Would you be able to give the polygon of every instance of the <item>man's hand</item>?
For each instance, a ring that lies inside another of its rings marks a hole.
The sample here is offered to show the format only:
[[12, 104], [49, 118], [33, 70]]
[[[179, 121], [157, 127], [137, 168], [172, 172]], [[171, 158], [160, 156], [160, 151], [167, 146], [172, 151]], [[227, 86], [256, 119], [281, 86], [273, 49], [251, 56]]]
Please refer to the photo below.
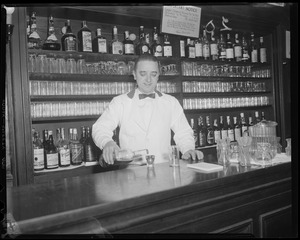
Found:
[[204, 156], [202, 152], [198, 150], [196, 150], [190, 149], [192, 150], [189, 150], [183, 154], [182, 159], [187, 160], [190, 158], [191, 158], [195, 161], [196, 159], [201, 160], [199, 159], [203, 159]]
[[103, 149], [103, 157], [106, 163], [110, 164], [114, 164], [114, 153], [119, 151], [120, 149], [120, 147], [113, 141], [108, 141], [110, 142], [106, 143]]

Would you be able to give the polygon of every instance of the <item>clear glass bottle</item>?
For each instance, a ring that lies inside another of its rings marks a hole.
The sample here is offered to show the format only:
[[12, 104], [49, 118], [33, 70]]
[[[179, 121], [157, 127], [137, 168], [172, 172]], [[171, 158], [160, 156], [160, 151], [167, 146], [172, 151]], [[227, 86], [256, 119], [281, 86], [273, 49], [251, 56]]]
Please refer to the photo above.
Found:
[[30, 33], [28, 37], [28, 48], [31, 49], [40, 49], [41, 47], [41, 39], [39, 33], [37, 31], [36, 14], [36, 12], [32, 12], [31, 19], [31, 24]]
[[215, 144], [216, 144], [219, 142], [217, 141], [221, 139], [221, 135], [220, 128], [219, 129], [217, 118], [214, 119], [213, 131], [214, 129], [214, 134]]
[[206, 146], [206, 141], [207, 143], [206, 137], [207, 135], [206, 130], [206, 126], [204, 124], [203, 117], [201, 116], [199, 116], [198, 121], [198, 137], [199, 147], [203, 147]]
[[37, 171], [42, 170], [45, 168], [44, 163], [44, 147], [42, 142], [39, 136], [39, 132], [35, 131], [33, 133], [34, 140], [33, 138], [33, 142], [34, 160], [34, 171]]
[[211, 60], [216, 61], [220, 58], [219, 57], [218, 44], [215, 36], [215, 32], [213, 31], [212, 30], [211, 37], [210, 46]]
[[235, 60], [236, 62], [240, 62], [242, 59], [242, 47], [240, 43], [239, 34], [237, 33], [236, 32], [235, 37], [234, 50], [234, 54]]
[[70, 20], [67, 20], [67, 22], [66, 33], [62, 36], [61, 40], [62, 44], [62, 50], [68, 52], [72, 52], [77, 51], [77, 39], [75, 35], [72, 31], [71, 26]]
[[59, 159], [59, 166], [61, 167], [65, 167], [70, 166], [70, 161], [71, 163], [70, 157], [70, 153], [69, 142], [65, 137], [65, 132], [64, 128], [58, 128], [57, 131], [57, 141], [56, 143], [58, 151]]
[[151, 46], [151, 51], [153, 55], [153, 56], [158, 57], [164, 56], [163, 55], [163, 51], [162, 46], [160, 42], [159, 36], [157, 30], [156, 26], [155, 28], [154, 26], [153, 33], [153, 42]]
[[129, 31], [125, 31], [124, 34], [124, 39], [123, 43], [124, 47], [124, 54], [127, 55], [134, 55], [135, 51], [134, 50], [134, 44], [132, 40], [130, 40], [129, 35]]
[[256, 44], [254, 38], [254, 34], [255, 33], [251, 32], [251, 40], [250, 44], [251, 60], [252, 63], [257, 63], [258, 61], [258, 52]]
[[202, 45], [203, 43], [202, 47], [203, 45], [203, 56], [204, 60], [209, 60], [210, 58], [210, 43], [208, 37], [206, 33], [206, 31], [204, 28], [203, 33], [203, 40]]
[[58, 168], [59, 165], [58, 160], [58, 153], [57, 148], [54, 143], [53, 134], [51, 130], [49, 130], [49, 144], [48, 144], [46, 149], [45, 147], [46, 157], [45, 168], [48, 169], [53, 169]]
[[77, 35], [78, 39], [78, 50], [81, 52], [92, 52], [92, 33], [90, 29], [88, 27], [86, 21], [82, 21], [82, 28], [78, 31]]
[[123, 48], [124, 47], [122, 42], [118, 40], [118, 30], [116, 26], [114, 26], [113, 29], [113, 38], [111, 44], [111, 53], [113, 54], [117, 54], [122, 55], [124, 51]]
[[185, 40], [182, 38], [181, 38], [179, 43], [180, 47], [180, 56], [181, 58], [185, 58], [186, 54], [185, 56], [185, 48], [186, 44], [185, 46]]
[[104, 54], [108, 53], [107, 40], [104, 36], [102, 36], [101, 32], [101, 28], [97, 28], [96, 36], [93, 40], [93, 51], [97, 53], [101, 53]]
[[266, 63], [267, 61], [267, 57], [266, 48], [264, 42], [263, 37], [260, 37], [260, 41], [259, 54], [259, 58], [261, 63]]
[[71, 159], [71, 164], [74, 165], [78, 165], [82, 164], [84, 155], [83, 149], [83, 145], [80, 143], [77, 132], [77, 128], [73, 128], [73, 131], [71, 136], [70, 137], [70, 141]]
[[54, 20], [52, 16], [49, 17], [48, 26], [48, 34], [47, 38], [44, 43], [43, 45], [43, 49], [46, 50], [60, 50], [60, 43], [58, 43], [58, 40], [55, 34], [54, 24]]
[[164, 34], [163, 52], [163, 56], [166, 57], [172, 57], [173, 55], [172, 50], [172, 46], [169, 40], [169, 38], [168, 34]]

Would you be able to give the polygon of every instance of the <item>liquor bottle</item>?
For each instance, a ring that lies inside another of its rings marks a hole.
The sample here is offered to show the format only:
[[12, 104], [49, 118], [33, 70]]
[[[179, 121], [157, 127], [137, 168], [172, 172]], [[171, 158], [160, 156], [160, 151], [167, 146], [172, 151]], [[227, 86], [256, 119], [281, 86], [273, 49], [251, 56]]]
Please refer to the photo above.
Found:
[[66, 33], [62, 36], [61, 40], [62, 44], [62, 50], [68, 52], [72, 52], [77, 51], [77, 39], [75, 35], [72, 31], [71, 26], [70, 20], [67, 20], [67, 24]]
[[93, 51], [97, 53], [100, 53], [104, 54], [108, 53], [107, 40], [103, 35], [102, 37], [101, 30], [100, 28], [97, 28], [96, 36], [93, 40]]
[[149, 54], [149, 44], [146, 43], [145, 35], [144, 30], [144, 26], [140, 26], [139, 33], [139, 41], [136, 48], [136, 54], [138, 55]]
[[111, 53], [113, 54], [117, 54], [122, 55], [123, 53], [123, 44], [122, 42], [118, 40], [118, 31], [116, 26], [114, 26], [113, 29], [113, 37], [111, 43]]
[[230, 116], [227, 116], [227, 128], [228, 138], [230, 139], [230, 143], [231, 142], [235, 141], [234, 130], [234, 128], [231, 123], [231, 119]]
[[153, 56], [158, 57], [159, 57], [163, 56], [163, 52], [162, 45], [160, 43], [159, 36], [157, 30], [156, 26], [155, 28], [154, 26], [153, 33], [153, 42], [151, 46], [151, 51], [153, 55]]
[[70, 157], [70, 153], [69, 142], [65, 137], [65, 133], [64, 128], [59, 129], [58, 127], [57, 132], [57, 140], [56, 145], [58, 150], [59, 162], [59, 166], [61, 167], [65, 167], [70, 166], [70, 161], [71, 163]]
[[169, 38], [168, 34], [164, 34], [163, 52], [163, 56], [166, 57], [171, 57], [173, 56], [172, 51], [172, 46], [169, 40]]
[[266, 120], [265, 115], [265, 114], [262, 110], [261, 115], [261, 120]]
[[221, 135], [221, 139], [226, 139], [228, 136], [228, 131], [226, 123], [225, 124], [223, 116], [220, 116], [220, 125], [219, 123], [220, 127]]
[[80, 165], [82, 163], [84, 155], [83, 154], [83, 145], [79, 142], [77, 132], [77, 128], [73, 128], [73, 130], [72, 139], [70, 139], [70, 143], [71, 157], [71, 164], [74, 165]]
[[266, 46], [265, 48], [263, 37], [260, 37], [260, 42], [259, 55], [259, 59], [261, 63], [266, 63], [267, 61], [266, 55], [267, 56], [266, 50]]
[[198, 141], [198, 137], [197, 128], [196, 126], [193, 118], [191, 118], [190, 121], [190, 125], [193, 131], [194, 139], [195, 143], [195, 147], [198, 147], [199, 146]]
[[86, 138], [84, 147], [85, 151], [85, 161], [88, 162], [93, 162], [97, 161], [97, 148], [93, 140], [91, 135], [90, 128], [88, 127], [86, 127]]
[[210, 50], [211, 55], [211, 59], [214, 61], [218, 60], [219, 56], [218, 48], [218, 44], [216, 40], [214, 31], [212, 31], [211, 35]]
[[202, 44], [203, 48], [203, 56], [204, 60], [209, 60], [210, 58], [210, 45], [206, 32], [205, 28], [203, 31], [203, 43], [202, 41], [203, 45]]
[[150, 37], [149, 33], [146, 33], [145, 36], [145, 41], [148, 46], [148, 54], [153, 54], [151, 53], [150, 42]]
[[220, 36], [219, 47], [219, 58], [221, 61], [225, 61], [226, 59], [226, 45], [223, 34], [221, 32]]
[[37, 31], [36, 16], [36, 12], [32, 12], [31, 19], [31, 26], [30, 31], [31, 29], [28, 39], [28, 48], [31, 49], [40, 49], [41, 47], [41, 39]]
[[42, 170], [45, 168], [44, 165], [44, 147], [42, 142], [39, 136], [39, 132], [35, 131], [33, 132], [34, 136], [33, 142], [34, 160], [34, 171], [37, 171]]
[[60, 43], [58, 43], [58, 40], [55, 34], [54, 24], [54, 20], [52, 16], [49, 17], [48, 26], [48, 34], [47, 38], [44, 43], [43, 45], [43, 49], [46, 50], [60, 50]]
[[83, 160], [87, 159], [86, 158], [85, 149], [86, 135], [86, 131], [84, 126], [81, 126], [81, 136], [79, 140], [80, 144], [81, 143], [83, 147]]
[[192, 43], [192, 42], [190, 38], [187, 38], [187, 44], [185, 48], [185, 56], [188, 58], [195, 58], [195, 47]]
[[234, 59], [234, 55], [233, 44], [231, 38], [230, 33], [227, 33], [226, 48], [226, 60], [229, 61], [233, 61]]
[[44, 162], [46, 162], [46, 151], [45, 151], [48, 146], [49, 142], [48, 134], [48, 130], [46, 129], [44, 130], [43, 131], [43, 140], [44, 154]]
[[248, 130], [248, 124], [246, 122], [244, 115], [244, 113], [240, 113], [241, 127], [242, 132], [242, 136], [246, 135], [244, 134], [249, 135]]
[[234, 55], [235, 59], [236, 62], [240, 62], [242, 59], [242, 45], [241, 47], [239, 36], [237, 32], [235, 35], [234, 51]]
[[220, 129], [218, 125], [217, 119], [214, 119], [214, 123], [213, 127], [214, 133], [214, 138], [216, 145], [218, 141], [219, 140], [221, 139], [221, 134]]
[[253, 136], [253, 129], [254, 123], [251, 116], [249, 116], [248, 119], [248, 126], [249, 124], [248, 128], [249, 136]]
[[135, 51], [134, 50], [134, 44], [132, 40], [130, 40], [129, 35], [129, 31], [125, 31], [124, 34], [124, 39], [123, 43], [124, 47], [124, 54], [127, 55], [134, 55]]
[[206, 132], [206, 128], [204, 124], [202, 116], [199, 116], [198, 121], [198, 143], [199, 147], [203, 147], [206, 146], [206, 142], [207, 142], [206, 138], [207, 134]]
[[82, 28], [79, 30], [77, 35], [78, 39], [78, 50], [81, 52], [92, 52], [92, 33], [90, 29], [88, 27], [86, 21], [82, 21]]
[[257, 111], [255, 111], [255, 124], [259, 123], [261, 120], [259, 116], [259, 112]]
[[186, 57], [185, 52], [185, 48], [186, 44], [185, 46], [185, 40], [184, 39], [180, 39], [179, 43], [180, 49], [180, 56], [181, 58], [185, 58]]
[[214, 131], [210, 123], [210, 119], [209, 116], [206, 116], [207, 136], [207, 145], [213, 145], [215, 143], [214, 136]]
[[53, 137], [52, 132], [53, 131], [49, 130], [49, 143], [47, 147], [48, 148], [45, 148], [46, 155], [45, 168], [48, 169], [53, 169], [58, 168], [58, 154], [56, 146], [55, 146]]
[[237, 117], [233, 117], [234, 123], [234, 132], [236, 142], [237, 140], [237, 139], [241, 137], [241, 127], [237, 120]]
[[251, 32], [251, 40], [250, 45], [251, 61], [253, 63], [257, 63], [258, 61], [258, 52], [256, 44], [254, 38], [254, 34], [255, 33]]
[[195, 40], [195, 57], [199, 59], [202, 59], [203, 57], [203, 48], [202, 39], [199, 35], [199, 38]]
[[250, 58], [249, 55], [249, 51], [248, 44], [246, 40], [245, 33], [242, 37], [242, 61], [244, 62], [248, 62]]

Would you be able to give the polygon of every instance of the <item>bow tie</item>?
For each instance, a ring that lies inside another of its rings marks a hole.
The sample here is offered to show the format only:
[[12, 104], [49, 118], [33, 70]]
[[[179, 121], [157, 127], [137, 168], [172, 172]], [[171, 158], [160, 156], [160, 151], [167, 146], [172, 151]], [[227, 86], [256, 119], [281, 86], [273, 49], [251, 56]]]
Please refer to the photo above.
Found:
[[143, 99], [149, 97], [154, 99], [155, 97], [155, 93], [150, 93], [152, 94], [139, 94], [139, 99]]

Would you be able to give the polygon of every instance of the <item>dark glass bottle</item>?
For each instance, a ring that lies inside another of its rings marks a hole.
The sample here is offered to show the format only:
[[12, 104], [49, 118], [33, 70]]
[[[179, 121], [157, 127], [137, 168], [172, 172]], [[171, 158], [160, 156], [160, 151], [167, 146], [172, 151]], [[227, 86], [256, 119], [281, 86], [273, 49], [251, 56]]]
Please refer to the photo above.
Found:
[[195, 57], [198, 59], [202, 59], [203, 57], [203, 47], [202, 38], [199, 34], [199, 38], [195, 40]]
[[82, 28], [78, 31], [77, 35], [78, 39], [78, 50], [81, 52], [92, 52], [92, 33], [90, 29], [88, 27], [86, 21], [82, 21]]
[[33, 142], [34, 160], [34, 171], [37, 171], [42, 170], [45, 168], [44, 165], [45, 164], [44, 157], [44, 147], [42, 142], [39, 136], [39, 132], [35, 131], [33, 132], [34, 136]]
[[240, 62], [242, 59], [242, 47], [240, 43], [239, 34], [237, 33], [236, 32], [235, 37], [234, 50], [234, 54], [235, 60], [236, 62]]
[[251, 60], [252, 63], [257, 63], [258, 61], [258, 51], [254, 38], [254, 34], [255, 33], [251, 32], [251, 40], [250, 44]]
[[47, 38], [44, 43], [43, 45], [43, 49], [46, 50], [60, 50], [60, 43], [58, 43], [58, 40], [55, 34], [54, 24], [54, 20], [52, 16], [49, 17], [48, 26], [48, 33]]
[[140, 26], [139, 33], [139, 41], [136, 48], [136, 54], [138, 55], [149, 54], [149, 47], [150, 47], [148, 43], [146, 43], [146, 40], [144, 30], [144, 26]]
[[227, 128], [228, 138], [230, 139], [230, 143], [231, 142], [235, 141], [234, 130], [234, 128], [231, 122], [231, 120], [230, 116], [227, 116]]
[[224, 139], [228, 137], [228, 129], [226, 123], [225, 124], [223, 116], [220, 116], [220, 127], [221, 135], [221, 139]]
[[101, 30], [102, 29], [98, 28], [97, 29], [96, 37], [93, 40], [93, 51], [97, 53], [101, 53], [104, 54], [108, 53], [108, 47], [107, 40], [103, 35], [102, 37]]
[[198, 137], [197, 128], [196, 126], [193, 118], [191, 118], [190, 121], [190, 125], [193, 131], [194, 139], [195, 143], [195, 147], [198, 147]]
[[203, 45], [202, 44], [203, 48], [203, 56], [204, 60], [209, 60], [210, 58], [210, 43], [208, 37], [206, 33], [206, 30], [203, 30], [203, 43], [202, 41]]
[[242, 132], [242, 136], [246, 135], [244, 134], [249, 135], [248, 130], [248, 125], [245, 119], [244, 114], [245, 113], [240, 113], [241, 127]]
[[219, 56], [218, 43], [215, 36], [215, 32], [213, 30], [211, 34], [210, 48], [211, 60], [215, 61], [219, 59]]
[[237, 140], [237, 139], [241, 137], [241, 127], [238, 121], [237, 122], [237, 117], [233, 117], [234, 123], [234, 132], [236, 142]]
[[248, 43], [246, 39], [245, 34], [242, 37], [242, 61], [244, 62], [248, 62], [250, 60], [249, 53], [249, 48]]
[[255, 111], [255, 124], [259, 123], [261, 120], [259, 116], [259, 112], [257, 111]]
[[233, 44], [231, 38], [230, 33], [227, 33], [226, 48], [226, 60], [229, 61], [233, 61], [234, 59], [234, 53]]
[[187, 44], [185, 48], [185, 56], [188, 58], [195, 58], [195, 47], [192, 43], [194, 42], [189, 38], [187, 38]]
[[145, 41], [148, 46], [148, 54], [152, 54], [150, 44], [150, 37], [149, 33], [146, 33], [145, 36]]
[[58, 154], [57, 149], [54, 143], [53, 134], [52, 136], [52, 132], [50, 129], [49, 134], [49, 145], [48, 143], [46, 150], [45, 148], [46, 153], [46, 157], [45, 168], [48, 169], [53, 169], [58, 168], [59, 165], [58, 160]]
[[199, 116], [198, 121], [198, 143], [199, 147], [203, 147], [206, 146], [207, 143], [206, 138], [207, 135], [206, 130], [206, 125], [205, 127], [204, 122], [202, 116]]
[[171, 57], [173, 56], [172, 47], [171, 43], [170, 43], [168, 34], [165, 34], [164, 36], [163, 51], [163, 56], [166, 57]]
[[135, 51], [134, 50], [134, 44], [132, 40], [130, 40], [129, 35], [129, 31], [125, 31], [124, 34], [124, 39], [123, 43], [124, 47], [124, 54], [127, 55], [134, 55]]
[[220, 129], [218, 125], [217, 119], [214, 119], [214, 126], [213, 124], [214, 136], [215, 142], [217, 145], [218, 140], [222, 139], [221, 138], [221, 134]]
[[212, 126], [211, 125], [209, 116], [206, 116], [206, 120], [207, 136], [207, 145], [213, 145], [215, 143], [214, 136], [214, 131]]
[[62, 44], [62, 50], [68, 52], [72, 52], [77, 51], [77, 39], [75, 35], [72, 31], [71, 26], [70, 20], [67, 20], [67, 24], [66, 33], [62, 36], [61, 40]]
[[219, 47], [219, 60], [224, 61], [226, 60], [226, 45], [225, 41], [224, 36], [221, 32], [220, 36]]
[[163, 55], [163, 51], [162, 46], [160, 42], [159, 36], [157, 30], [156, 26], [155, 28], [154, 26], [153, 33], [153, 42], [151, 46], [151, 51], [153, 55], [153, 56], [158, 57], [164, 56]]
[[86, 127], [86, 138], [84, 147], [85, 151], [85, 161], [88, 162], [93, 162], [97, 161], [97, 148], [93, 140], [91, 135], [90, 128], [88, 127]]
[[71, 158], [71, 164], [74, 165], [78, 165], [82, 164], [84, 155], [83, 148], [83, 146], [78, 139], [77, 130], [78, 129], [74, 128], [73, 129], [72, 139], [70, 139]]

